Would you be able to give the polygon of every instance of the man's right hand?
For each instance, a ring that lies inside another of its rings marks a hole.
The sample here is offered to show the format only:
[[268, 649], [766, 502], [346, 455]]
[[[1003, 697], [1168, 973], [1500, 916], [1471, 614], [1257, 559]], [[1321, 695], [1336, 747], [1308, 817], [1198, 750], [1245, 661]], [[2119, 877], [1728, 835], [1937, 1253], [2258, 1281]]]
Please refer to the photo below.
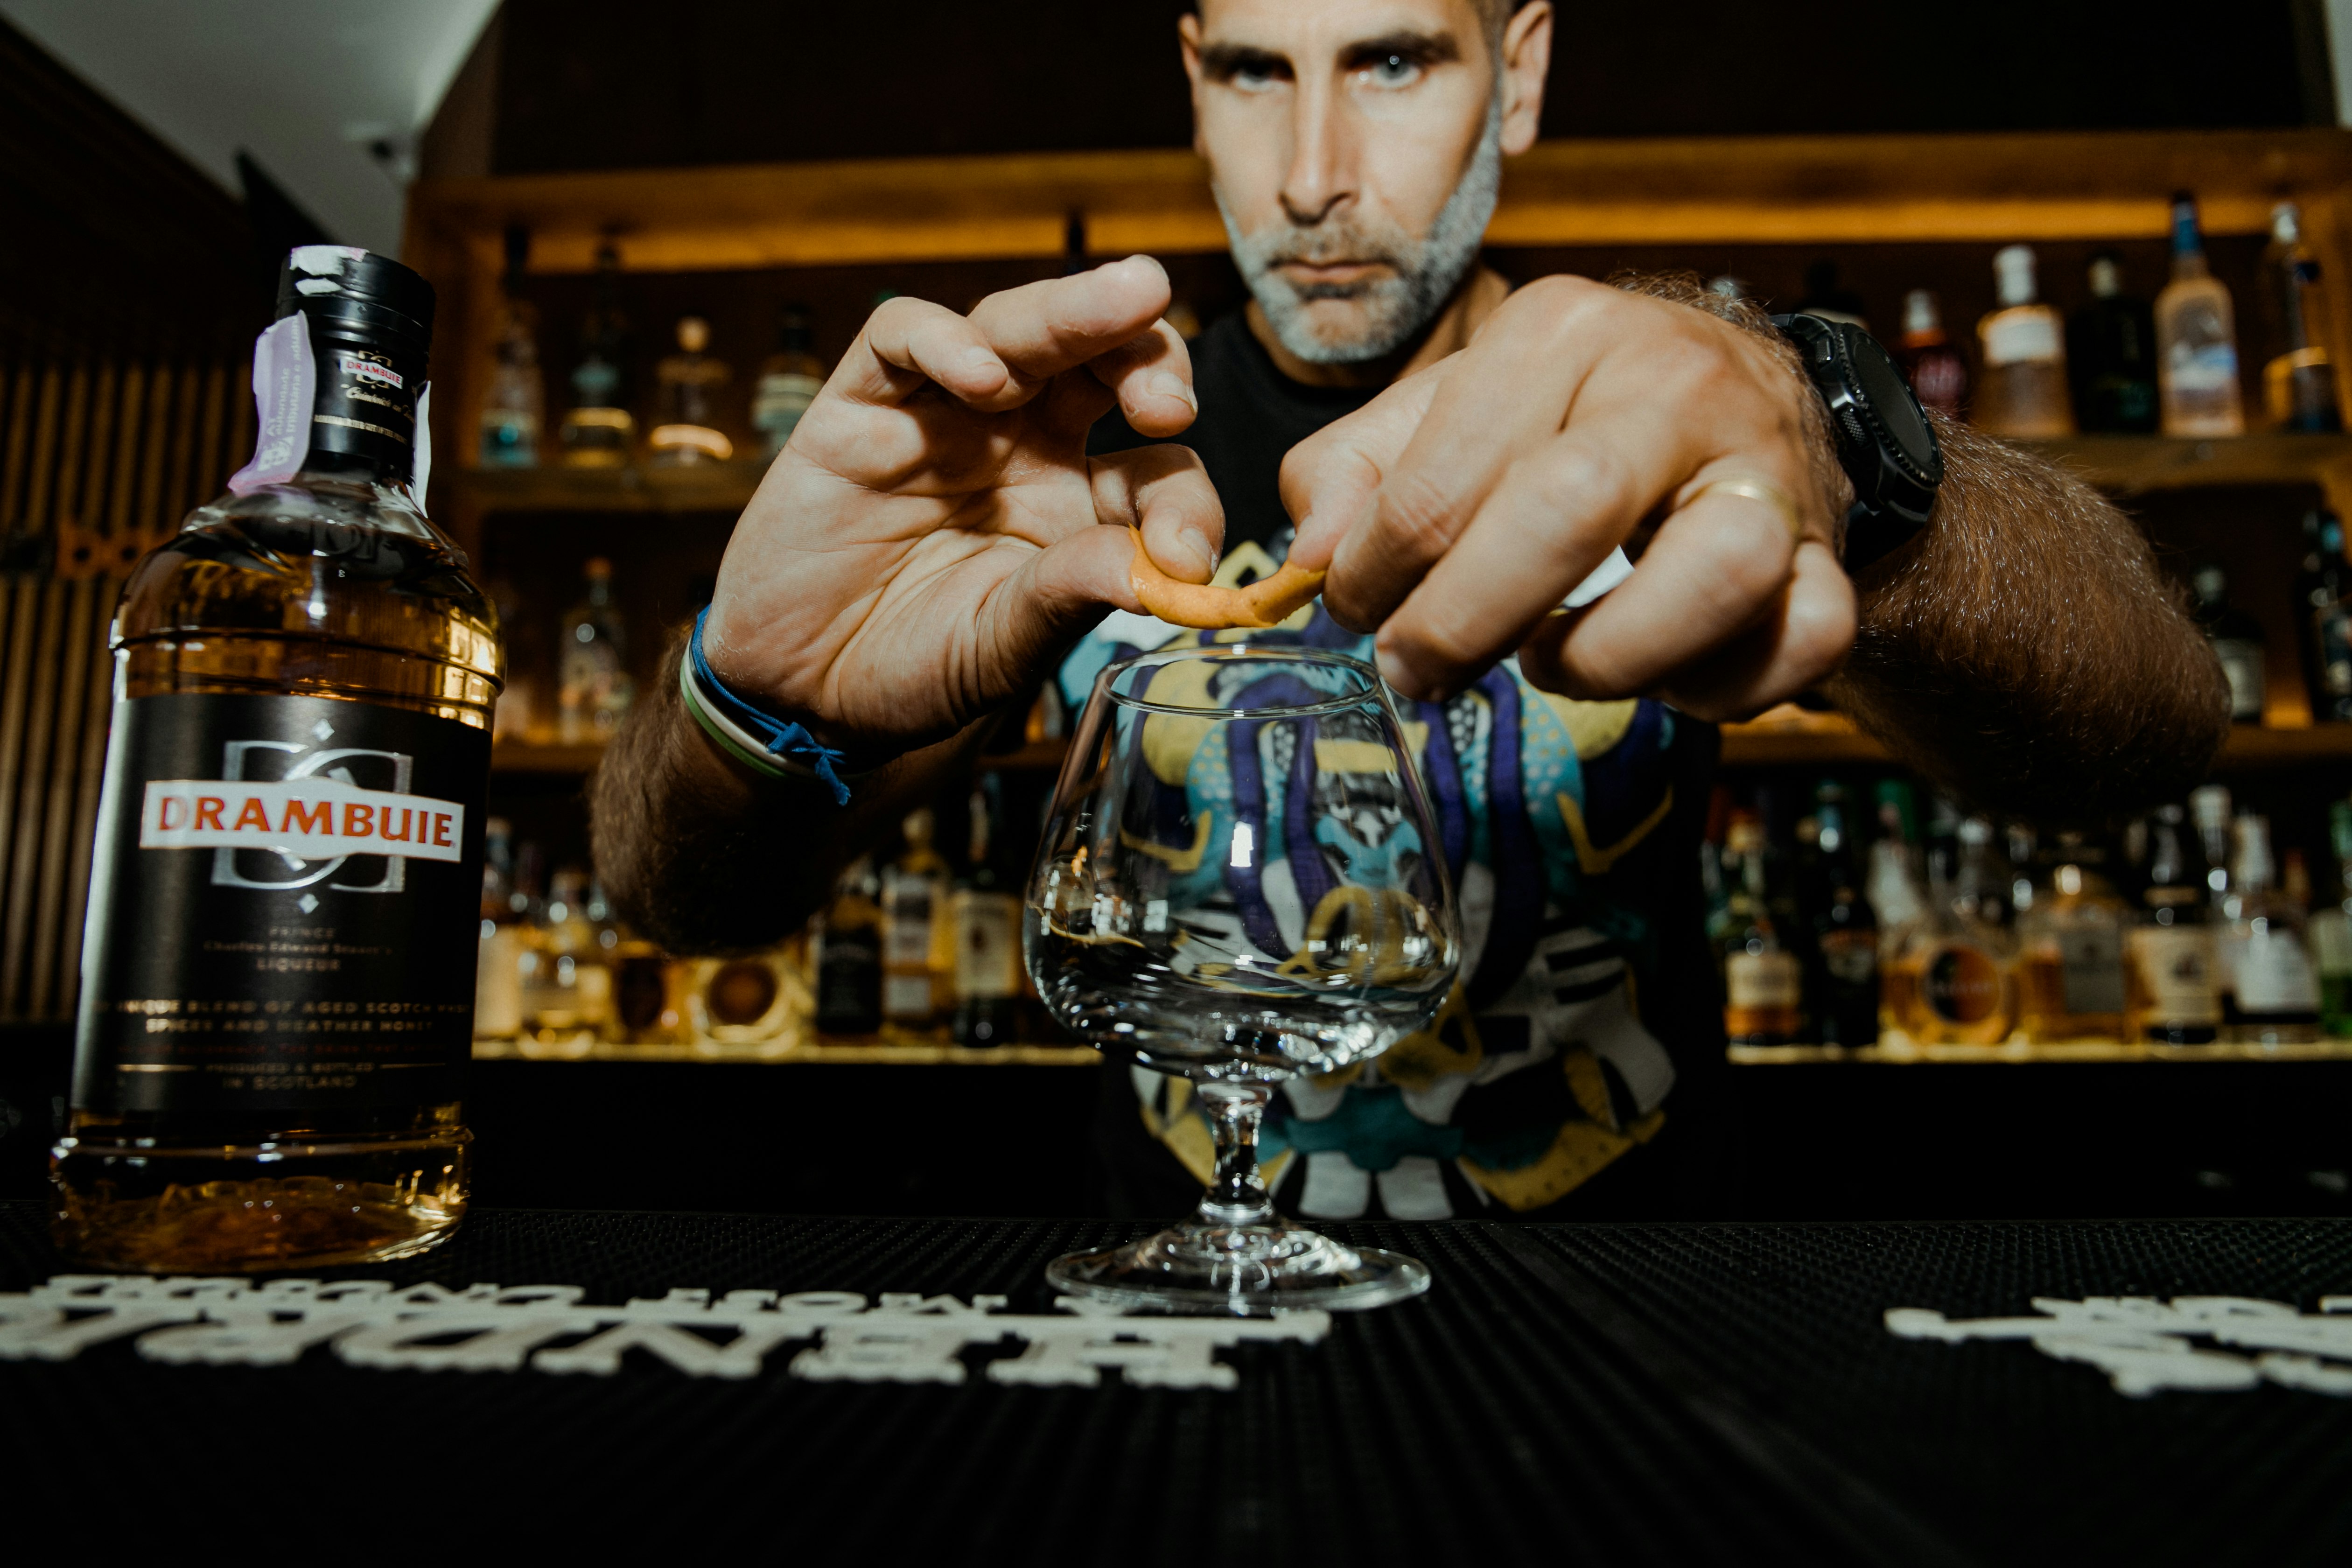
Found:
[[1135, 610], [1129, 523], [1139, 525], [1150, 553], [1171, 575], [1205, 582], [1223, 540], [1223, 510], [1197, 457], [1182, 447], [1158, 445], [1092, 460], [1084, 454], [1088, 427], [1116, 404], [1139, 433], [1164, 438], [1188, 427], [1197, 408], [1185, 345], [1160, 317], [1171, 299], [1165, 272], [1141, 257], [987, 297], [968, 317], [909, 298], [880, 305], [796, 428], [739, 521], [721, 566], [702, 647], [724, 683], [856, 753], [899, 752], [953, 733], [1027, 688], [1071, 639], [1109, 605]]

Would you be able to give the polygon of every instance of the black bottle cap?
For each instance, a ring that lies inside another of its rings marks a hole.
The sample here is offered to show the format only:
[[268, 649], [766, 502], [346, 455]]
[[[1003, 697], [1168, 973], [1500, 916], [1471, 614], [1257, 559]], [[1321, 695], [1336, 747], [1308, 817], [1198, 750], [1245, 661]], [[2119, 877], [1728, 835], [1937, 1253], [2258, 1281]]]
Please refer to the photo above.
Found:
[[393, 345], [422, 355], [429, 347], [436, 304], [434, 287], [418, 273], [387, 258], [352, 247], [320, 245], [294, 247], [281, 269], [275, 319], [302, 310], [317, 327], [390, 337]]

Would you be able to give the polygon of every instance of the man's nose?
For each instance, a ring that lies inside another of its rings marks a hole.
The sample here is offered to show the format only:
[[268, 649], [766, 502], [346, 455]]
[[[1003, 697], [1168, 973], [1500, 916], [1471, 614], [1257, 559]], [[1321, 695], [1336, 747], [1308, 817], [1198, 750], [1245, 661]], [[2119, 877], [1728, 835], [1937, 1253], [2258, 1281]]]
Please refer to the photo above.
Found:
[[1287, 216], [1297, 226], [1315, 226], [1333, 216], [1356, 195], [1354, 140], [1343, 95], [1328, 77], [1320, 81], [1302, 81], [1293, 98], [1292, 153], [1279, 196]]

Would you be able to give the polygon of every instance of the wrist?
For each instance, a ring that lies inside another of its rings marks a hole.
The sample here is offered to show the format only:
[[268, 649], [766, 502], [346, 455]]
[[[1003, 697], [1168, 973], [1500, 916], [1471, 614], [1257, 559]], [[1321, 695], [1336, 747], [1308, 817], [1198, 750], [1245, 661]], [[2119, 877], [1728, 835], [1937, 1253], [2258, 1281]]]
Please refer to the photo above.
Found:
[[873, 768], [852, 769], [846, 751], [821, 741], [805, 721], [778, 714], [731, 689], [714, 671], [703, 653], [702, 636], [710, 611], [705, 606], [687, 636], [677, 672], [682, 707], [711, 744], [730, 762], [756, 774], [784, 780], [822, 784], [839, 805], [847, 805], [851, 784], [866, 777]]

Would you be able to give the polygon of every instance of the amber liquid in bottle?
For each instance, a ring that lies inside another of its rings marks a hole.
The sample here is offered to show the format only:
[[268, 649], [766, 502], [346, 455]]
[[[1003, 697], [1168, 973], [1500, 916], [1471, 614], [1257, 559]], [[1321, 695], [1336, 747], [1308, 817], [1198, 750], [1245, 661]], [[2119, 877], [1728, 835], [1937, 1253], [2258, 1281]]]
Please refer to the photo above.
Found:
[[[389, 709], [480, 732], [482, 759], [502, 671], [494, 606], [468, 574], [462, 552], [426, 519], [408, 487], [406, 469], [313, 447], [293, 478], [202, 507], [133, 570], [112, 625], [118, 746], [127, 704], [164, 695], [321, 700], [319, 723], [358, 738]], [[381, 1260], [419, 1251], [449, 1235], [465, 1213], [470, 1138], [447, 1070], [374, 1074], [394, 1086], [413, 1076], [441, 1088], [411, 1104], [394, 1087], [360, 1103], [322, 1094], [303, 1104], [299, 1073], [280, 1078], [276, 1108], [86, 1109], [78, 1069], [77, 1106], [52, 1157], [57, 1241], [81, 1264], [153, 1272], [258, 1270]], [[301, 1010], [334, 1028], [388, 1004], [338, 979], [360, 967], [349, 959], [294, 1001], [230, 1000], [226, 1008]], [[481, 779], [471, 782], [467, 858], [435, 872], [479, 884]], [[341, 950], [322, 925], [291, 947], [332, 954]], [[269, 892], [271, 920], [299, 919], [293, 892]], [[474, 945], [472, 901], [457, 898], [448, 918]], [[118, 847], [117, 857], [213, 853]], [[93, 902], [92, 938], [110, 911], [102, 892]], [[455, 1005], [454, 1026], [470, 1034], [470, 1001]], [[338, 895], [332, 895], [316, 903], [320, 922], [334, 919]], [[85, 964], [85, 1037], [95, 979]], [[441, 924], [438, 900], [423, 911], [435, 931]]]

